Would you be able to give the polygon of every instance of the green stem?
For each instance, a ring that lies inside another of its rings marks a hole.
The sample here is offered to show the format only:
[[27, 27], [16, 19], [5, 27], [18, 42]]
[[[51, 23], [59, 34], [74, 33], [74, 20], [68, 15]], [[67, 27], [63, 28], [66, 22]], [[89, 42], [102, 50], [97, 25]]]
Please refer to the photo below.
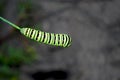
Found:
[[1, 17], [0, 18], [1, 20], [7, 23], [13, 27], [19, 30], [22, 29], [20, 27], [7, 20]]

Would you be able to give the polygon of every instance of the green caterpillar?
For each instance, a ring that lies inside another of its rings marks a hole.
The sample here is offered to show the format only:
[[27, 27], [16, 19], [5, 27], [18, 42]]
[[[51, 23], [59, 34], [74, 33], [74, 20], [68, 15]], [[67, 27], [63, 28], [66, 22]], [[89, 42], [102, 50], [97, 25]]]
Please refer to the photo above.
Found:
[[18, 26], [5, 19], [1, 17], [0, 18], [1, 20], [7, 23], [13, 27], [19, 30], [20, 30], [21, 33], [27, 37], [36, 41], [42, 43], [55, 46], [65, 47], [69, 47], [71, 44], [71, 37], [69, 35], [65, 34], [59, 34], [49, 33], [37, 30], [29, 28], [21, 28]]

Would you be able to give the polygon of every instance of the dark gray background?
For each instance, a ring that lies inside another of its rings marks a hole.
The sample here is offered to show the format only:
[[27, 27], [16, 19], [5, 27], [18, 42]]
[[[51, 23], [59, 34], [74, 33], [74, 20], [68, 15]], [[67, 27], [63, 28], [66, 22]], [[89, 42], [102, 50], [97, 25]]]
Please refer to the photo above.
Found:
[[[42, 44], [40, 45], [37, 44], [33, 45], [37, 50], [39, 56], [37, 62], [34, 62], [31, 66], [27, 66], [27, 65], [21, 67], [21, 71], [22, 71], [20, 76], [21, 80], [33, 80], [25, 73], [38, 71], [40, 70], [44, 70], [46, 71], [60, 69], [67, 70], [71, 74], [70, 75], [67, 80], [120, 80], [120, 22], [120, 0], [34, 0], [33, 3], [34, 4], [42, 7], [43, 11], [48, 14], [48, 18], [44, 19], [42, 22], [41, 26], [42, 26], [44, 31], [50, 32], [61, 33], [66, 33], [71, 35], [72, 39], [72, 43], [71, 47], [63, 49], [60, 49], [52, 48], [48, 46]], [[17, 15], [14, 15], [15, 11], [15, 7], [17, 4], [17, 0], [8, 0], [8, 5], [6, 9], [6, 13], [5, 15], [10, 21], [10, 19], [14, 21], [16, 20], [15, 17]], [[45, 13], [40, 12], [38, 7], [38, 12], [33, 14], [38, 16]], [[8, 12], [7, 8], [10, 8]]]

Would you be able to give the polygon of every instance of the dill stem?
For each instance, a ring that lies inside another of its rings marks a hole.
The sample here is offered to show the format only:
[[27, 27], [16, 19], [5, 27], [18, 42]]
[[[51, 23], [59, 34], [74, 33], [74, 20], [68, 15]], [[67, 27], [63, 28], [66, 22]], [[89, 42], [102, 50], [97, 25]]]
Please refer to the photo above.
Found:
[[22, 29], [20, 27], [7, 20], [2, 17], [0, 17], [1, 20], [7, 23], [13, 27], [19, 30]]

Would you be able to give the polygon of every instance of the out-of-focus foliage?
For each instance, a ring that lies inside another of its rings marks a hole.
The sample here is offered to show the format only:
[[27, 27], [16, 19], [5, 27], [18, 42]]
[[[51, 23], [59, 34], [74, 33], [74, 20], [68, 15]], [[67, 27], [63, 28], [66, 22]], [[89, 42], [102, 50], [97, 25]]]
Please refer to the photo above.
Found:
[[[0, 44], [0, 80], [19, 80], [20, 68], [22, 65], [27, 64], [25, 65], [30, 65], [36, 58], [36, 53], [34, 47], [32, 47], [29, 45], [27, 45], [27, 40], [26, 42], [25, 40], [26, 44], [24, 44], [24, 42], [25, 38], [24, 40], [23, 38], [21, 43], [25, 45], [24, 46], [22, 47], [14, 47], [13, 48], [14, 44], [13, 42], [13, 46], [9, 46], [8, 43], [6, 46], [7, 41], [10, 40], [12, 40], [10, 39], [14, 37], [9, 37], [14, 34], [14, 31], [16, 30], [11, 30], [11, 32], [13, 31], [13, 33], [10, 33], [8, 32], [8, 35], [3, 37], [2, 38], [0, 37], [1, 40], [0, 40], [2, 44]], [[18, 3], [16, 7], [17, 15], [18, 17], [16, 23], [19, 25], [17, 26], [28, 27], [32, 27], [34, 23], [34, 14], [33, 14], [35, 9], [34, 8], [34, 4], [33, 6], [32, 0], [18, 0]], [[7, 5], [5, 5], [7, 1], [8, 0], [0, 0], [0, 15], [1, 17], [3, 13], [4, 15], [4, 8], [10, 8], [5, 6]], [[0, 23], [1, 27], [3, 27], [5, 26], [2, 26]], [[10, 34], [11, 34], [10, 36], [9, 34]]]
[[2, 48], [0, 52], [0, 80], [4, 78], [6, 79], [7, 78], [9, 80], [18, 80], [17, 77], [18, 79], [19, 71], [19, 67], [24, 64], [30, 64], [35, 58], [35, 53], [36, 55], [34, 48], [29, 47], [26, 49], [25, 50], [14, 47], [8, 46], [7, 47], [5, 46], [3, 47]]
[[0, 80], [13, 80], [14, 77], [14, 80], [18, 80], [18, 76], [19, 72], [18, 70], [13, 69], [6, 65], [1, 65], [0, 68]]
[[32, 10], [33, 6], [32, 5], [32, 1], [31, 0], [28, 0], [24, 1], [19, 1], [17, 8], [18, 12], [21, 18], [22, 17], [27, 18], [29, 16], [28, 13], [29, 15]]
[[[41, 29], [40, 23], [41, 25], [40, 21], [38, 25], [37, 21], [34, 20], [36, 15], [34, 14], [37, 13], [38, 10], [36, 9], [39, 9], [40, 12], [41, 8], [41, 7], [38, 8], [38, 6], [33, 4], [33, 0], [20, 0], [22, 1], [18, 1], [17, 9], [19, 20], [20, 18], [20, 23], [23, 23], [19, 25], [22, 25], [20, 26], [27, 27], [32, 27], [36, 29]], [[41, 14], [42, 14], [42, 13], [41, 12]]]
[[[6, 0], [0, 0], [0, 16], [4, 15], [3, 14], [6, 2]], [[1, 23], [0, 21], [0, 25], [1, 27]]]
[[5, 7], [3, 6], [6, 4], [6, 0], [0, 0], [0, 14], [1, 16], [3, 12]]
[[[12, 64], [17, 64], [18, 63], [19, 64], [24, 63], [28, 63], [30, 61], [32, 61], [30, 60], [34, 58], [35, 50], [32, 48], [31, 47], [26, 49], [27, 50], [23, 50], [18, 48], [12, 47], [7, 47], [9, 48], [4, 48], [2, 53], [0, 55], [0, 63], [2, 60], [3, 63], [7, 65]], [[29, 52], [29, 50], [30, 50], [30, 51]]]
[[33, 11], [34, 9], [33, 5], [34, 6], [32, 3], [32, 0], [22, 0], [24, 1], [20, 0], [22, 1], [18, 1], [17, 9], [19, 20], [20, 18], [20, 23], [23, 23], [19, 25], [27, 27], [29, 27], [33, 25], [34, 23], [33, 16], [32, 12], [35, 12]]

